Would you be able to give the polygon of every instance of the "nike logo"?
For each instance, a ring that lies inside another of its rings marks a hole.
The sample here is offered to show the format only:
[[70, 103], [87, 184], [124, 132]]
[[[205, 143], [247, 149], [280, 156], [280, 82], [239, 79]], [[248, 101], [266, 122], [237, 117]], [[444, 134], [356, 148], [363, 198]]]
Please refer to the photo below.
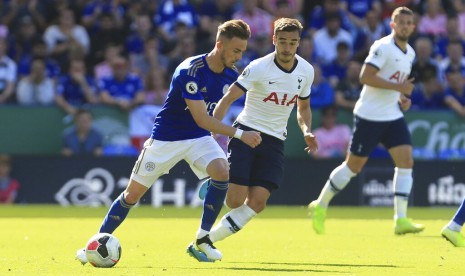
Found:
[[276, 81], [272, 82], [273, 81], [269, 81], [269, 84], [273, 84], [277, 82]]

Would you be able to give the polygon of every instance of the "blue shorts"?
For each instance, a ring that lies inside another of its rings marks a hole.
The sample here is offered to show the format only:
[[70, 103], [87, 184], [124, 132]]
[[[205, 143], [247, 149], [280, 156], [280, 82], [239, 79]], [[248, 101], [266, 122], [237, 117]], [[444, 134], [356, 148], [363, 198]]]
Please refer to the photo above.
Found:
[[403, 117], [393, 121], [384, 121], [382, 122], [366, 120], [354, 115], [354, 126], [353, 135], [350, 147], [350, 152], [355, 155], [365, 157], [369, 156], [379, 143], [383, 144], [386, 149], [401, 145], [412, 145], [411, 136], [405, 120]]
[[[272, 191], [279, 188], [279, 184], [283, 178], [284, 164], [284, 141], [269, 135], [261, 133], [262, 143], [255, 148], [252, 148], [240, 140], [233, 138], [230, 141], [228, 146], [230, 169], [230, 183], [246, 186], [260, 186]], [[246, 126], [236, 123], [233, 125], [243, 130], [254, 130]]]

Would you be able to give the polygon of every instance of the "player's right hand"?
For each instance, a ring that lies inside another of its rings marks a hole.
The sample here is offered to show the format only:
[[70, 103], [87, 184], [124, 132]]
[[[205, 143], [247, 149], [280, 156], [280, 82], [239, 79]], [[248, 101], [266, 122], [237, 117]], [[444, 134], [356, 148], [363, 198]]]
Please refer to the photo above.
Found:
[[241, 139], [239, 139], [251, 147], [254, 148], [259, 145], [262, 141], [262, 139], [260, 135], [260, 132], [254, 131], [244, 131], [242, 134]]
[[398, 91], [404, 95], [408, 97], [411, 95], [414, 88], [414, 83], [413, 85], [414, 78], [409, 78], [411, 79], [406, 79], [401, 83], [399, 83], [399, 89]]

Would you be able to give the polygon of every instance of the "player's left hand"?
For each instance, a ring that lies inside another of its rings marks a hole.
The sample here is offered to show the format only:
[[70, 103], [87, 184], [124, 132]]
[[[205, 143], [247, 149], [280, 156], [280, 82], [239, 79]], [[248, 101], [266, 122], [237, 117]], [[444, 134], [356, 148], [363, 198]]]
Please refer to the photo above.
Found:
[[311, 133], [306, 133], [304, 136], [305, 141], [307, 145], [307, 146], [305, 149], [305, 151], [309, 154], [314, 151], [318, 150], [318, 144], [315, 136]]
[[402, 111], [407, 111], [411, 106], [411, 100], [405, 96], [403, 95], [401, 95], [398, 102], [400, 107]]

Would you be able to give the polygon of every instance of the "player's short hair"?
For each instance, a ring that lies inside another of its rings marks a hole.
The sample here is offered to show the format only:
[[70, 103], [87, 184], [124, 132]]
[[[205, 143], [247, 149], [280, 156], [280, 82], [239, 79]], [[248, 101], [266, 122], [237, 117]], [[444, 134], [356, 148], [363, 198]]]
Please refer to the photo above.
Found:
[[281, 19], [277, 19], [274, 23], [274, 35], [281, 31], [288, 32], [298, 31], [299, 35], [300, 36], [301, 36], [303, 27], [301, 23], [297, 19], [287, 18], [279, 18]]
[[251, 33], [249, 25], [242, 20], [238, 19], [239, 20], [230, 20], [225, 22], [218, 27], [217, 37], [217, 41], [218, 41], [220, 37], [224, 37], [228, 39], [232, 39], [232, 38], [236, 37], [240, 39], [246, 40], [250, 38]]
[[412, 10], [406, 7], [397, 7], [393, 12], [391, 16], [391, 21], [395, 21], [398, 15], [402, 14], [406, 15], [410, 15], [413, 16], [414, 14]]

